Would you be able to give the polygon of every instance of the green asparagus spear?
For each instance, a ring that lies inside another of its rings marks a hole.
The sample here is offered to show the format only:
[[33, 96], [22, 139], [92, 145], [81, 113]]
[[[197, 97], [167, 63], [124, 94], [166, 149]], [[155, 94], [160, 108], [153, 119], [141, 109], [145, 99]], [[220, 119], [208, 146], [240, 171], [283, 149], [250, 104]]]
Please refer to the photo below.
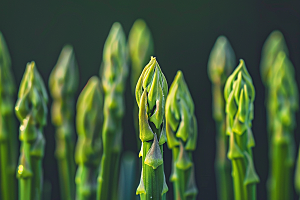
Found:
[[220, 200], [233, 200], [233, 191], [231, 173], [231, 164], [229, 160], [226, 155], [226, 153], [228, 150], [228, 137], [226, 134], [226, 125], [225, 110], [224, 106], [225, 102], [222, 92], [224, 89], [225, 81], [232, 71], [236, 63], [235, 55], [231, 46], [229, 42], [225, 36], [220, 36], [216, 41], [209, 58], [208, 67], [208, 74], [210, 79], [212, 83], [213, 107], [213, 117], [216, 123], [217, 134], [216, 135], [216, 145], [217, 151], [215, 163], [216, 176], [217, 180], [218, 198]]
[[114, 23], [111, 29], [105, 44], [103, 54], [103, 65], [101, 68], [100, 76], [102, 77], [103, 88], [105, 96], [104, 99], [104, 111], [103, 138], [103, 156], [101, 162], [101, 171], [98, 180], [99, 181], [97, 195], [97, 200], [116, 200], [117, 198], [118, 184], [119, 162], [122, 146], [122, 120], [125, 111], [124, 104], [124, 98], [123, 94], [125, 90], [125, 84], [128, 72], [126, 44], [125, 35], [121, 26], [119, 23]]
[[198, 191], [195, 182], [194, 165], [192, 159], [192, 151], [196, 150], [197, 138], [197, 123], [194, 111], [194, 104], [191, 96], [181, 71], [178, 71], [170, 88], [170, 90], [166, 100], [166, 132], [168, 141], [167, 143], [169, 148], [172, 149], [173, 157], [172, 167], [173, 171], [170, 179], [173, 183], [174, 187], [174, 195], [176, 200], [192, 200], [196, 199]]
[[140, 155], [142, 158], [142, 169], [140, 183], [135, 193], [140, 195], [141, 200], [165, 200], [168, 189], [165, 179], [163, 160], [163, 145], [166, 141], [165, 125], [164, 118], [164, 111], [166, 98], [168, 91], [168, 86], [165, 78], [158, 63], [153, 56], [150, 61], [145, 67], [136, 85], [136, 100], [139, 107], [139, 137], [142, 143], [141, 148]]
[[[134, 22], [133, 26], [130, 31], [129, 36], [128, 42], [129, 52], [131, 60], [131, 67], [132, 65], [131, 74], [131, 86], [132, 92], [134, 95], [135, 91], [136, 84], [143, 68], [147, 63], [150, 56], [153, 55], [154, 49], [153, 45], [153, 41], [151, 33], [145, 22], [141, 19], [139, 19]], [[134, 122], [137, 136], [138, 148], [139, 149], [140, 149], [141, 143], [139, 139], [138, 138], [138, 107], [135, 103], [133, 112], [134, 114]]]
[[102, 138], [103, 106], [103, 96], [99, 78], [92, 76], [78, 98], [77, 105], [76, 125], [78, 136], [78, 142], [77, 140], [75, 159], [77, 164], [79, 165], [77, 171], [76, 176], [77, 194], [76, 200], [92, 200], [96, 199], [97, 181], [97, 177], [99, 170], [101, 160], [102, 152]]
[[294, 71], [293, 66], [283, 51], [279, 52], [273, 65], [272, 71], [270, 72], [269, 93], [268, 111], [273, 117], [273, 126], [270, 141], [270, 156], [271, 163], [270, 167], [269, 188], [269, 199], [276, 200], [289, 199], [293, 199], [292, 192], [293, 194], [292, 185], [292, 170], [294, 166], [295, 154], [295, 144], [293, 134], [295, 127], [295, 113], [298, 108], [298, 90], [294, 75]]
[[52, 122], [56, 127], [56, 157], [58, 160], [58, 164], [60, 183], [61, 199], [68, 200], [75, 200], [75, 166], [74, 155], [74, 145], [75, 141], [73, 120], [75, 99], [73, 98], [78, 87], [78, 81], [79, 77], [78, 72], [78, 67], [75, 59], [75, 55], [72, 46], [66, 44], [63, 48], [57, 63], [51, 73], [49, 80], [49, 88], [53, 98], [52, 111], [51, 109]]
[[18, 153], [17, 148], [17, 130], [15, 129], [14, 108], [13, 102], [15, 101], [14, 97], [16, 90], [14, 81], [13, 76], [11, 70], [11, 62], [10, 57], [5, 41], [1, 32], [0, 33], [0, 178], [0, 191], [0, 199], [5, 200], [16, 200], [16, 194], [15, 192], [16, 188], [16, 181], [15, 172], [17, 161], [17, 157]]
[[16, 114], [21, 124], [20, 127], [20, 133], [19, 138], [21, 142], [19, 165], [17, 171], [17, 176], [19, 179], [19, 200], [40, 200], [43, 180], [42, 163], [42, 159], [44, 155], [45, 140], [43, 133], [43, 128], [47, 122], [47, 107], [48, 97], [44, 83], [37, 69], [35, 62], [27, 63], [27, 66], [19, 88], [18, 99], [15, 108]]
[[256, 184], [260, 181], [255, 171], [252, 153], [252, 149], [255, 145], [254, 137], [251, 130], [252, 122], [254, 115], [254, 107], [253, 103], [255, 98], [255, 90], [250, 76], [246, 68], [244, 61], [241, 59], [239, 65], [227, 79], [224, 90], [224, 95], [226, 103], [226, 124], [227, 134], [230, 136], [229, 141], [229, 146], [228, 157], [232, 163], [232, 174], [234, 186], [234, 192], [235, 200], [256, 200]]
[[[274, 62], [279, 52], [282, 51], [288, 56], [288, 49], [286, 45], [284, 37], [280, 31], [276, 30], [275, 29], [268, 37], [263, 47], [262, 52], [260, 67], [261, 75], [262, 80], [265, 86], [266, 92], [266, 99], [265, 103], [267, 108], [270, 100], [267, 98], [269, 98], [270, 82], [272, 70], [273, 70]], [[274, 128], [273, 122], [274, 122], [273, 116], [268, 110], [267, 113], [267, 120], [268, 132], [269, 144], [271, 140], [271, 135], [273, 131], [272, 128]], [[271, 153], [271, 149], [269, 149], [269, 153]]]

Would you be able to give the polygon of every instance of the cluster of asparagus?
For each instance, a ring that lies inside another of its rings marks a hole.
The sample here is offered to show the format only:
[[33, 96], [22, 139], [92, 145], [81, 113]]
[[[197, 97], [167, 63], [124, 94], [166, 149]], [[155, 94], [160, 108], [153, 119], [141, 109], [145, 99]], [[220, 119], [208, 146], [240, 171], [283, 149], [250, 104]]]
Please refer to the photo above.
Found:
[[[234, 191], [234, 199], [256, 199], [255, 190], [255, 184], [260, 181], [254, 169], [252, 154], [251, 149], [254, 145], [254, 140], [251, 130], [251, 121], [253, 118], [253, 103], [255, 95], [254, 88], [251, 78], [247, 71], [243, 60], [240, 60], [240, 64], [228, 78], [225, 87], [224, 83], [234, 64], [235, 60], [233, 51], [228, 41], [224, 36], [220, 36], [217, 40], [212, 50], [209, 60], [208, 68], [209, 76], [213, 84], [213, 116], [216, 122], [217, 128], [217, 141], [216, 172], [217, 178], [219, 199], [233, 199], [232, 191]], [[298, 93], [297, 84], [295, 80], [293, 66], [288, 57], [288, 50], [282, 33], [278, 31], [273, 31], [267, 39], [262, 50], [261, 69], [261, 74], [263, 82], [266, 87], [266, 103], [268, 124], [268, 128], [270, 167], [269, 179], [267, 184], [268, 192], [268, 198], [273, 200], [292, 199], [292, 177], [295, 158], [295, 142], [292, 134], [295, 127], [295, 113], [298, 109]], [[296, 191], [300, 194], [300, 157], [299, 155], [295, 176], [295, 183]], [[224, 100], [221, 94], [223, 87], [226, 104], [224, 109]], [[229, 169], [232, 169], [233, 185], [231, 182]], [[227, 157], [232, 161], [230, 165], [224, 154], [228, 151]], [[228, 138], [225, 133], [230, 136]]]

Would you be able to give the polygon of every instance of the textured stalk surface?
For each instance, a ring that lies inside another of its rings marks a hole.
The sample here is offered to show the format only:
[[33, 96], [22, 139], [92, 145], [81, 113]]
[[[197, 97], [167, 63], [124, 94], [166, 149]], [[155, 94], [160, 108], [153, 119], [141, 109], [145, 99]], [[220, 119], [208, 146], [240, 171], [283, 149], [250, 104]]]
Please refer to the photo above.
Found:
[[16, 183], [15, 171], [17, 162], [17, 157], [18, 153], [17, 148], [17, 130], [15, 129], [14, 108], [13, 102], [15, 101], [14, 97], [16, 90], [14, 81], [11, 70], [11, 61], [9, 53], [3, 36], [0, 31], [0, 192], [0, 200], [16, 200], [16, 195], [15, 191], [17, 190]]
[[124, 99], [124, 93], [128, 71], [127, 60], [127, 52], [125, 35], [120, 24], [116, 22], [113, 24], [105, 44], [103, 54], [103, 66], [102, 64], [100, 75], [102, 79], [104, 94], [104, 107], [103, 140], [103, 154], [101, 162], [101, 171], [98, 179], [99, 183], [98, 184], [97, 199], [100, 200], [117, 200], [119, 169], [119, 163], [122, 146], [122, 120], [125, 112]]
[[68, 200], [75, 200], [75, 172], [74, 149], [75, 144], [73, 119], [75, 103], [75, 94], [78, 87], [78, 67], [75, 59], [75, 55], [72, 46], [67, 45], [63, 48], [57, 63], [50, 75], [49, 82], [49, 87], [53, 100], [51, 112], [52, 122], [56, 127], [56, 150], [55, 154], [58, 161], [58, 165], [60, 184], [61, 199]]
[[76, 200], [92, 200], [96, 199], [97, 189], [97, 176], [99, 172], [100, 165], [103, 148], [102, 147], [102, 138], [103, 108], [103, 98], [102, 89], [99, 78], [94, 75], [88, 82], [82, 91], [78, 99], [77, 104], [76, 126], [78, 135], [78, 142], [77, 140], [75, 159], [78, 166], [76, 177]]
[[172, 167], [173, 171], [170, 179], [173, 183], [174, 187], [174, 195], [176, 200], [195, 200], [198, 192], [195, 181], [194, 164], [192, 160], [192, 151], [196, 150], [197, 138], [197, 123], [194, 111], [194, 104], [191, 96], [181, 71], [178, 71], [170, 88], [170, 90], [166, 100], [166, 130], [168, 142], [168, 147], [173, 151], [173, 158]]
[[141, 200], [150, 200], [154, 199], [159, 200], [165, 200], [168, 189], [165, 179], [163, 160], [163, 145], [166, 141], [164, 113], [165, 103], [165, 97], [167, 96], [168, 90], [167, 82], [161, 70], [159, 65], [153, 56], [150, 61], [144, 68], [136, 86], [136, 100], [139, 107], [139, 137], [142, 143], [141, 150], [139, 154], [142, 158], [142, 169], [140, 183], [135, 193], [140, 195]]
[[[131, 63], [131, 87], [133, 95], [135, 92], [135, 88], [139, 77], [142, 71], [144, 66], [146, 65], [148, 61], [150, 56], [154, 53], [153, 41], [151, 33], [145, 22], [141, 19], [137, 19], [134, 23], [130, 31], [128, 41], [129, 52]], [[138, 107], [135, 103], [133, 112], [134, 116], [134, 122], [137, 138], [138, 148], [139, 150], [141, 146], [141, 142], [138, 138], [139, 131], [138, 124]]]
[[19, 138], [21, 142], [19, 165], [17, 171], [17, 176], [19, 180], [19, 200], [41, 200], [43, 180], [42, 164], [42, 160], [44, 153], [45, 141], [43, 133], [43, 128], [47, 122], [47, 107], [48, 97], [43, 80], [39, 74], [36, 66], [34, 62], [32, 62], [27, 64], [27, 66], [19, 88], [18, 99], [15, 108], [16, 114], [21, 124], [20, 127], [20, 133]]
[[254, 107], [253, 103], [255, 98], [255, 92], [252, 80], [246, 68], [244, 61], [240, 59], [240, 64], [228, 78], [225, 85], [224, 91], [224, 95], [226, 103], [226, 123], [227, 133], [230, 137], [229, 142], [228, 158], [232, 161], [232, 173], [234, 189], [234, 194], [235, 200], [256, 200], [256, 185], [259, 181], [259, 178], [256, 173], [254, 166], [252, 153], [252, 149], [255, 145], [255, 143], [251, 128], [254, 115]]
[[231, 165], [230, 160], [226, 157], [226, 152], [228, 152], [228, 144], [229, 142], [228, 137], [226, 134], [226, 127], [225, 108], [224, 106], [225, 102], [224, 97], [222, 93], [227, 77], [231, 74], [232, 70], [236, 63], [235, 55], [231, 46], [229, 42], [225, 36], [219, 36], [215, 43], [210, 55], [208, 65], [208, 74], [212, 84], [213, 108], [213, 117], [216, 123], [216, 132], [217, 130], [216, 139], [216, 151], [215, 168], [217, 181], [218, 199], [221, 200], [233, 200], [233, 185], [231, 175]]
[[298, 109], [298, 90], [294, 75], [294, 69], [292, 64], [287, 57], [285, 53], [282, 50], [277, 56], [270, 74], [268, 93], [268, 112], [272, 117], [270, 137], [270, 159], [271, 163], [270, 167], [269, 186], [269, 199], [275, 200], [284, 199], [293, 199], [293, 192], [292, 188], [293, 179], [292, 172], [295, 160], [295, 143], [293, 133], [296, 125], [295, 120], [295, 113]]

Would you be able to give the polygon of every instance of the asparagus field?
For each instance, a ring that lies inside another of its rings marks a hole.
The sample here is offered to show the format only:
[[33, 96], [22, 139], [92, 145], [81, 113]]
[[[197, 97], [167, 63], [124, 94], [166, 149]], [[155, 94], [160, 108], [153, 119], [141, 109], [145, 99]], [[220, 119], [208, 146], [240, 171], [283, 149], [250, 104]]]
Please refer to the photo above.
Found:
[[[126, 37], [127, 30], [118, 22], [113, 23], [104, 42], [101, 66], [97, 65], [96, 72], [100, 66], [100, 73], [92, 75], [88, 80], [81, 80], [87, 84], [78, 91], [82, 71], [86, 70], [79, 64], [81, 58], [75, 47], [69, 44], [63, 46], [57, 61], [50, 74], [40, 73], [35, 61], [28, 62], [21, 80], [17, 97], [14, 70], [8, 47], [0, 31], [0, 200], [33, 200], [52, 199], [52, 187], [57, 185], [60, 189], [60, 200], [166, 200], [170, 199], [181, 200], [207, 199], [200, 195], [201, 190], [209, 190], [204, 179], [214, 179], [218, 200], [256, 200], [259, 192], [257, 186], [261, 184], [268, 195], [268, 200], [291, 200], [300, 197], [300, 148], [294, 133], [297, 123], [296, 114], [299, 108], [299, 95], [296, 70], [293, 64], [284, 35], [278, 29], [272, 32], [261, 47], [261, 58], [259, 67], [261, 80], [265, 87], [265, 95], [259, 98], [264, 98], [267, 123], [258, 133], [254, 130], [256, 98], [262, 93], [256, 93], [256, 79], [252, 79], [253, 71], [248, 71], [244, 59], [237, 60], [238, 49], [233, 50], [228, 38], [222, 35], [217, 38], [207, 57], [207, 77], [211, 82], [211, 88], [206, 88], [205, 92], [200, 92], [201, 85], [197, 85], [198, 94], [192, 92], [193, 82], [189, 77], [190, 73], [184, 66], [171, 66], [175, 75], [169, 86], [167, 79], [172, 75], [163, 73], [168, 63], [164, 61], [161, 68], [158, 62], [164, 55], [154, 56], [154, 46], [155, 38], [144, 20], [137, 19]], [[199, 119], [206, 117], [202, 105], [198, 104], [198, 98], [211, 98], [212, 107], [211, 111], [214, 123], [208, 130], [213, 130], [214, 151], [210, 152], [199, 138], [203, 134], [199, 129], [207, 125]], [[46, 145], [55, 148], [51, 165], [58, 172], [53, 174], [60, 181], [54, 182], [44, 179], [44, 169], [49, 158], [45, 152]], [[260, 145], [258, 134], [265, 135], [268, 141], [268, 151], [269, 159], [258, 161], [254, 149]], [[202, 168], [212, 168], [216, 171], [214, 175], [199, 176]], [[268, 168], [265, 174], [260, 174], [256, 167], [258, 162], [263, 162]], [[197, 148], [204, 152], [207, 157], [213, 161], [209, 164], [196, 153]], [[136, 152], [124, 150], [125, 141], [130, 141]], [[48, 105], [48, 93], [44, 83], [47, 75], [51, 104]], [[53, 125], [53, 131], [50, 135], [46, 135], [46, 130]], [[124, 124], [125, 118], [132, 118], [132, 124]], [[48, 144], [47, 138], [53, 138], [56, 144]], [[15, 119], [19, 119], [19, 131], [17, 134], [17, 123]], [[269, 177], [264, 183], [261, 177]], [[128, 126], [132, 126], [134, 131], [129, 131]], [[201, 110], [201, 116], [195, 111]], [[52, 107], [49, 115], [48, 106]]]

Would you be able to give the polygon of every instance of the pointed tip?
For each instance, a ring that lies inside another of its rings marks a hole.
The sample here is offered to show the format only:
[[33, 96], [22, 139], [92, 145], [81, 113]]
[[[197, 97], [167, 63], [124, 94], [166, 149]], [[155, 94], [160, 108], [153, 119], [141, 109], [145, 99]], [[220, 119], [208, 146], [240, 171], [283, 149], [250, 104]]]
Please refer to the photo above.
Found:
[[154, 169], [158, 169], [156, 168], [163, 164], [163, 160], [160, 147], [159, 146], [158, 142], [157, 135], [155, 134], [153, 143], [152, 143], [151, 147], [147, 153], [147, 154], [145, 158], [144, 163], [150, 166]]

